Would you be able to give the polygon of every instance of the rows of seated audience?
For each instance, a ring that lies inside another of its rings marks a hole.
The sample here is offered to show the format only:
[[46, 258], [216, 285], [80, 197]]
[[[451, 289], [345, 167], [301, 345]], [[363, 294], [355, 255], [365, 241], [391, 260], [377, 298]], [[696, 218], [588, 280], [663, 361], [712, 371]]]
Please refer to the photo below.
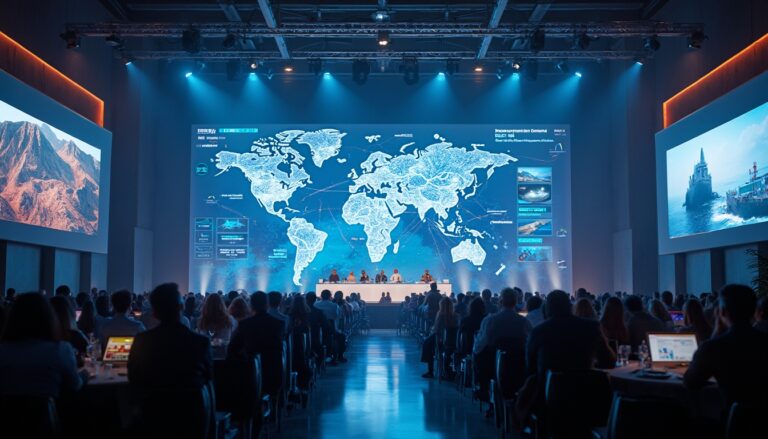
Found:
[[[348, 340], [364, 323], [366, 304], [354, 293], [345, 298], [342, 292], [321, 291], [319, 299], [315, 293], [239, 292], [182, 295], [174, 283], [159, 285], [151, 293], [137, 294], [124, 290], [109, 293], [95, 289], [72, 296], [69, 287], [60, 286], [50, 298], [43, 292], [18, 293], [10, 288], [0, 302], [0, 404], [19, 404], [19, 398], [41, 398], [74, 400], [92, 376], [85, 365], [100, 360], [110, 337], [135, 337], [127, 364], [128, 385], [137, 396], [138, 414], [132, 425], [132, 433], [153, 437], [209, 437], [213, 415], [203, 424], [196, 421], [181, 421], [186, 417], [184, 400], [190, 400], [188, 392], [197, 395], [214, 385], [216, 369], [228, 370], [225, 362], [237, 364], [257, 361], [259, 372], [260, 412], [272, 416], [257, 420], [246, 426], [252, 431], [265, 423], [278, 423], [283, 409], [305, 404], [313, 384], [327, 364], [333, 366], [346, 362], [345, 353]], [[7, 427], [12, 411], [4, 408], [0, 411], [7, 416], [0, 424]], [[55, 429], [66, 429], [67, 423], [63, 420]], [[36, 437], [30, 429], [19, 434]]]
[[[732, 408], [737, 403], [752, 409], [752, 413], [764, 413], [768, 406], [768, 296], [758, 300], [750, 286], [728, 285], [717, 292], [692, 295], [666, 292], [643, 296], [619, 292], [594, 295], [581, 288], [572, 296], [562, 291], [553, 291], [546, 295], [507, 288], [495, 295], [489, 290], [453, 295], [441, 294], [433, 283], [431, 291], [423, 294], [413, 294], [400, 305], [400, 329], [416, 335], [421, 345], [421, 361], [428, 366], [423, 378], [456, 381], [463, 393], [465, 388], [471, 389], [473, 398], [487, 403], [486, 417], [495, 417], [498, 426], [508, 431], [515, 430], [542, 437], [581, 437], [571, 421], [567, 430], [558, 430], [558, 423], [548, 424], [547, 382], [559, 373], [575, 374], [615, 368], [619, 347], [629, 347], [632, 359], [643, 359], [639, 352], [646, 348], [646, 335], [657, 332], [694, 333], [699, 347], [682, 379], [693, 395], [715, 377], [726, 408]], [[720, 437], [730, 414], [724, 412], [718, 426], [677, 418], [678, 425], [693, 425], [684, 433], [691, 437]], [[638, 432], [633, 437], [662, 437]], [[670, 427], [665, 437], [678, 437]], [[601, 421], [607, 421], [609, 404]], [[567, 395], [577, 401], [581, 395]]]

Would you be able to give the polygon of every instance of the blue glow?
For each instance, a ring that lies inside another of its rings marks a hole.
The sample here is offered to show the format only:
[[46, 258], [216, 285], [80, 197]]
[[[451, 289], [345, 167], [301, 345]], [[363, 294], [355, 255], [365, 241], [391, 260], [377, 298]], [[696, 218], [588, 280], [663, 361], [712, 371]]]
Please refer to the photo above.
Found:
[[124, 65], [129, 66], [133, 64], [133, 62], [132, 61], [128, 61], [124, 63], [126, 64]]
[[637, 61], [636, 60], [635, 65], [642, 66], [645, 64], [641, 61]]
[[575, 71], [575, 76], [580, 78], [582, 77], [582, 73], [578, 71], [576, 73]]
[[329, 72], [324, 72], [323, 75], [324, 78], [327, 79], [331, 78], [331, 73]]
[[192, 76], [193, 74], [193, 73], [188, 71], [188, 72], [185, 73], [185, 77], [188, 78]]
[[257, 76], [255, 72], [250, 72], [248, 76], [248, 79], [251, 80], [256, 80], [257, 78]]
[[511, 78], [515, 80], [519, 80], [520, 76], [519, 72], [513, 72], [511, 76]]
[[440, 79], [445, 79], [445, 73], [443, 72], [438, 72], [437, 77]]

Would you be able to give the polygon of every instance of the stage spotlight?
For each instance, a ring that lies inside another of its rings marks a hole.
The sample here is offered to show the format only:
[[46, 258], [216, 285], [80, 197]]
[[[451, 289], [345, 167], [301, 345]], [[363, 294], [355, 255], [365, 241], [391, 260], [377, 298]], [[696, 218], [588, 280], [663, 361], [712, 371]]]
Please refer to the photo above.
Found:
[[287, 73], [291, 73], [295, 70], [294, 69], [293, 67], [289, 65], [290, 66], [285, 66], [283, 70]]
[[531, 51], [535, 52], [539, 52], [544, 48], [546, 39], [544, 30], [538, 29], [531, 35], [529, 43]]
[[123, 40], [115, 34], [112, 34], [106, 37], [105, 38], [105, 42], [107, 45], [119, 50], [119, 49], [123, 48], [124, 44]]
[[237, 37], [236, 35], [232, 33], [228, 33], [224, 39], [222, 43], [222, 46], [227, 49], [230, 49], [235, 47], [237, 42]]
[[370, 64], [367, 60], [362, 59], [358, 59], [353, 61], [352, 66], [352, 78], [355, 83], [362, 85], [367, 81], [371, 69]]
[[416, 58], [404, 58], [399, 68], [400, 72], [403, 73], [403, 78], [404, 82], [408, 85], [412, 85], [416, 84], [419, 80], [419, 69], [418, 62]]
[[388, 46], [388, 45], [390, 41], [390, 35], [388, 31], [379, 31], [377, 37], [378, 45], [383, 46]]
[[250, 69], [252, 70], [256, 70], [258, 67], [258, 62], [256, 61], [252, 61], [249, 66]]
[[644, 64], [644, 59], [642, 58], [636, 58], [635, 60], [635, 64], [639, 66], [643, 66]]
[[498, 80], [501, 80], [503, 78], [504, 74], [504, 72], [502, 68], [500, 66], [496, 71], [496, 76]]
[[703, 42], [709, 38], [701, 31], [694, 31], [688, 38], [688, 48], [701, 49]]
[[66, 42], [66, 48], [69, 49], [80, 48], [80, 39], [79, 35], [75, 32], [71, 30], [67, 30], [61, 34], [60, 33], [60, 37]]
[[565, 74], [569, 73], [570, 69], [566, 61], [561, 61], [556, 65], [556, 69], [560, 72]]
[[519, 61], [513, 61], [511, 65], [511, 66], [514, 70], [519, 71], [521, 67], [521, 65]]
[[129, 55], [124, 55], [121, 57], [121, 61], [127, 66], [131, 65], [134, 62], [135, 58]]
[[186, 52], [191, 53], [196, 53], [200, 51], [202, 44], [202, 38], [199, 29], [191, 28], [182, 32], [182, 47]]
[[644, 38], [643, 42], [643, 46], [645, 50], [654, 51], [654, 52], [659, 50], [661, 45], [661, 44], [657, 36], [653, 36]]
[[482, 73], [483, 71], [483, 67], [482, 65], [478, 65], [474, 67], [473, 70], [476, 73]]
[[580, 71], [576, 71], [574, 74], [575, 76], [580, 78], [582, 77], [582, 73]]
[[445, 77], [445, 73], [443, 72], [439, 72], [438, 71], [437, 76], [440, 79], [444, 79]]
[[576, 36], [574, 42], [574, 47], [575, 47], [581, 50], [587, 50], [590, 45], [592, 40], [586, 33], [583, 33]]
[[308, 61], [308, 65], [310, 73], [312, 73], [316, 76], [317, 76], [322, 72], [323, 64], [322, 60], [320, 59], [311, 59]]
[[446, 61], [446, 71], [448, 75], [452, 75], [459, 72], [460, 65], [460, 61], [455, 59], [450, 59]]
[[189, 71], [188, 70], [185, 74], [185, 78], [188, 78], [192, 76], [193, 74], [193, 72]]
[[390, 19], [390, 15], [388, 11], [383, 9], [375, 11], [372, 15], [372, 19], [376, 22], [380, 22], [378, 23], [389, 21]]

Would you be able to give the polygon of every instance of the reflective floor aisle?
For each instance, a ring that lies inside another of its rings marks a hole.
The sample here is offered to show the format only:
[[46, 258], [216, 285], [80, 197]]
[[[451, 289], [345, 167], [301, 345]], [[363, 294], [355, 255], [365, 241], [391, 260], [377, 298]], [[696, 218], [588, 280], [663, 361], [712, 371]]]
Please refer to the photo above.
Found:
[[305, 410], [297, 410], [284, 420], [282, 437], [339, 438], [479, 438], [498, 437], [499, 433], [488, 419], [484, 419], [477, 403], [471, 402], [468, 393], [463, 397], [455, 384], [420, 378], [426, 365], [419, 363], [419, 346], [411, 336], [397, 336], [395, 331], [373, 330], [370, 335], [354, 337], [349, 350], [349, 363], [335, 367], [329, 366], [312, 394], [309, 407]]

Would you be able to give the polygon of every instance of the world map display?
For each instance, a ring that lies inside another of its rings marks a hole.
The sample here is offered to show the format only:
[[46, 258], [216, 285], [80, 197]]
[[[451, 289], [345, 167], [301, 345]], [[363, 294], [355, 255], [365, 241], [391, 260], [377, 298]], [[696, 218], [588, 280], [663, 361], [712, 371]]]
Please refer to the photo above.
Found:
[[190, 289], [197, 292], [225, 289], [304, 291], [335, 269], [345, 277], [349, 272], [374, 274], [383, 270], [389, 275], [397, 267], [407, 281], [416, 281], [425, 268], [463, 289], [519, 285], [527, 289], [570, 288], [570, 247], [569, 140], [566, 126], [462, 126], [393, 125], [261, 126], [193, 126], [190, 243]]

